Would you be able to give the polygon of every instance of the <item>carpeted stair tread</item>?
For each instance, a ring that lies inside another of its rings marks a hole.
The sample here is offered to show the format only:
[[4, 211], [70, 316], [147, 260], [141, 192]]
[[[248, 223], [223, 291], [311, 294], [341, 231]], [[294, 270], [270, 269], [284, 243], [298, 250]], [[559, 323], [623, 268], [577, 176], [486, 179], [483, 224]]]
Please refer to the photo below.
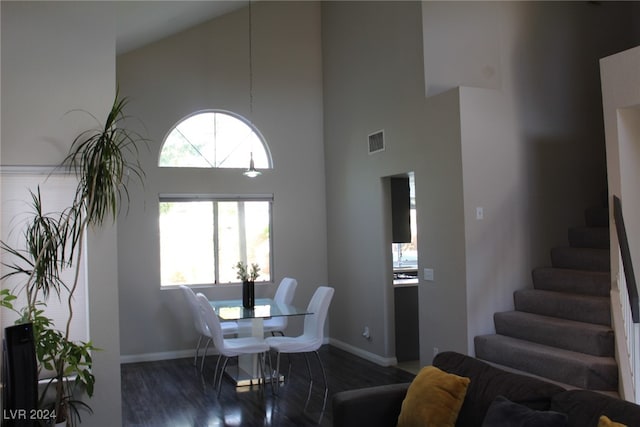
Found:
[[518, 311], [494, 313], [495, 330], [498, 334], [573, 351], [577, 351], [596, 356], [614, 357], [614, 337], [613, 330], [607, 326], [556, 318]]
[[515, 309], [519, 311], [560, 318], [564, 319], [610, 326], [611, 319], [609, 298], [596, 296], [576, 294], [533, 289], [523, 289], [514, 292], [514, 299]]
[[618, 386], [618, 369], [614, 358], [608, 357], [599, 357], [553, 347], [495, 334], [475, 337], [475, 349], [477, 358], [531, 373], [555, 381], [572, 385], [581, 388], [595, 390], [616, 391]]
[[590, 271], [610, 271], [610, 255], [608, 249], [588, 248], [562, 247], [556, 247], [551, 250], [551, 256], [552, 266], [558, 268], [563, 268]]
[[592, 248], [607, 249], [610, 247], [609, 232], [609, 227], [592, 227], [582, 226], [580, 227], [573, 227], [568, 229], [568, 240], [571, 247]]
[[611, 286], [609, 212], [606, 193], [602, 205], [585, 210], [585, 226], [572, 227], [568, 231], [569, 246], [552, 248], [551, 253], [551, 267], [535, 268], [532, 273], [533, 288], [514, 291], [515, 310], [493, 314], [497, 335], [475, 336], [475, 351], [477, 357], [495, 365], [536, 376], [561, 384], [608, 393], [616, 393], [618, 388], [618, 369], [615, 357], [614, 333], [611, 327], [611, 311], [610, 292]]
[[549, 267], [541, 267], [533, 270], [532, 274], [534, 289], [562, 292], [579, 293], [589, 295], [608, 297], [610, 293], [611, 280], [609, 272], [593, 272], [581, 270], [564, 269]]

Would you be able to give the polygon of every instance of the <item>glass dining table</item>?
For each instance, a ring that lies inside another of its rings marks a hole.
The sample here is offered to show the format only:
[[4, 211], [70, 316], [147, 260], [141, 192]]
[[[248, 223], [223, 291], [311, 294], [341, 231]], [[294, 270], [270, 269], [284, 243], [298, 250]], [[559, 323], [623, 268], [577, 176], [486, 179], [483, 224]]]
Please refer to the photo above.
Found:
[[[305, 308], [299, 308], [293, 305], [275, 301], [270, 298], [256, 298], [254, 308], [249, 309], [244, 307], [241, 299], [225, 300], [210, 300], [211, 305], [220, 319], [224, 321], [238, 321], [238, 337], [253, 336], [262, 339], [264, 338], [264, 319], [283, 316], [299, 316], [313, 314]], [[238, 371], [234, 374], [227, 373], [238, 387], [258, 384], [260, 380], [257, 355], [240, 355], [238, 359]]]

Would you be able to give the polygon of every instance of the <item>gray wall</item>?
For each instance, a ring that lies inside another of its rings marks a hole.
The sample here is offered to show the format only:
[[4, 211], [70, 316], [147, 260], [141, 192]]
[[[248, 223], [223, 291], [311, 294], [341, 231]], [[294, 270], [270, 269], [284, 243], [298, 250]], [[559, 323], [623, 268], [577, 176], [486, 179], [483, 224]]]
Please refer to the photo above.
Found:
[[[89, 4], [48, 2], [2, 2], [2, 34], [1, 102], [2, 120], [0, 153], [2, 166], [55, 165], [62, 161], [77, 134], [96, 125], [92, 119], [81, 113], [66, 114], [72, 109], [83, 109], [102, 119], [110, 109], [115, 89], [115, 35], [113, 31], [113, 14], [101, 4], [93, 3]], [[94, 353], [93, 357], [96, 386], [94, 397], [88, 402], [94, 410], [94, 415], [83, 414], [82, 419], [86, 425], [110, 427], [119, 423], [121, 410], [120, 387], [120, 357], [117, 273], [116, 228], [108, 226], [96, 231], [89, 231], [87, 244], [89, 335], [94, 344], [103, 350]]]
[[[149, 152], [143, 152], [143, 165], [147, 175], [145, 188], [132, 194], [133, 204], [128, 213], [120, 218], [118, 241], [121, 333], [121, 349], [124, 360], [172, 357], [192, 351], [196, 338], [186, 303], [178, 289], [160, 290], [158, 218], [158, 193], [273, 194], [273, 277], [276, 283], [284, 276], [295, 277], [299, 283], [294, 302], [305, 307], [316, 286], [327, 284], [325, 191], [322, 116], [322, 89], [319, 3], [309, 2], [260, 2], [252, 5], [253, 37], [253, 122], [265, 137], [273, 158], [273, 168], [254, 180], [244, 177], [240, 170], [182, 169], [157, 168], [157, 161], [161, 142], [170, 129], [180, 120], [196, 111], [214, 108], [229, 110], [249, 117], [248, 9], [239, 10], [153, 44], [118, 57], [117, 76], [122, 93], [132, 99], [128, 112], [143, 122], [152, 141]], [[240, 285], [221, 285], [203, 290], [212, 298], [240, 298]], [[275, 285], [258, 285], [257, 294], [266, 296], [275, 293]], [[292, 334], [300, 329], [300, 321], [290, 325]]]
[[[341, 319], [340, 327], [332, 327], [331, 334], [333, 343], [383, 363], [393, 363], [395, 337], [393, 333], [393, 292], [391, 285], [390, 229], [388, 225], [388, 211], [381, 178], [409, 171], [415, 171], [420, 265], [434, 267], [438, 283], [449, 283], [448, 292], [439, 296], [442, 309], [448, 311], [465, 298], [464, 235], [459, 100], [458, 91], [450, 91], [425, 101], [422, 56], [420, 3], [368, 2], [331, 3], [323, 3], [323, 42], [326, 158], [327, 166], [327, 204], [329, 235], [329, 278], [341, 278], [339, 293], [345, 297], [334, 301], [334, 318]], [[422, 336], [433, 332], [435, 321], [447, 330], [451, 340], [442, 346], [455, 347], [455, 340], [466, 336], [466, 315], [463, 307], [452, 316], [425, 310], [420, 313], [420, 332]], [[384, 128], [387, 150], [377, 155], [367, 155], [367, 134]], [[364, 325], [369, 326], [372, 340], [368, 341], [360, 336]], [[426, 245], [427, 241], [439, 243]]]
[[[328, 2], [323, 4], [323, 50], [329, 270], [329, 280], [342, 279], [340, 292], [348, 297], [334, 304], [333, 318], [347, 320], [330, 331], [335, 343], [383, 362], [393, 362], [394, 339], [390, 324], [393, 318], [390, 290], [390, 254], [381, 177], [415, 170], [418, 217], [419, 271], [427, 267], [435, 269], [435, 282], [420, 282], [421, 362], [430, 362], [434, 347], [473, 353], [472, 336], [492, 332], [492, 312], [512, 308], [511, 291], [529, 286], [531, 268], [547, 263], [551, 246], [565, 244], [567, 226], [581, 224], [583, 209], [598, 202], [606, 185], [598, 58], [633, 45], [633, 3], [610, 4], [521, 2]], [[366, 135], [384, 127], [388, 150], [378, 155], [366, 155]], [[360, 337], [363, 325], [369, 325], [373, 339], [369, 342]], [[475, 207], [484, 207], [485, 220], [475, 221]]]

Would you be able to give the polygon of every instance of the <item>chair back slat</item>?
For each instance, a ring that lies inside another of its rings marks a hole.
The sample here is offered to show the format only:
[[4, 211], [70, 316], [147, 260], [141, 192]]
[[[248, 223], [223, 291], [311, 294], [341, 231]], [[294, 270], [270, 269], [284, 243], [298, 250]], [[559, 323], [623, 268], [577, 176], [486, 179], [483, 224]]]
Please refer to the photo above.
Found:
[[208, 328], [202, 317], [196, 295], [191, 288], [185, 285], [181, 285], [180, 287], [189, 305], [193, 320], [196, 331], [202, 335], [208, 336], [209, 332]]
[[304, 327], [304, 336], [311, 337], [318, 339], [324, 339], [324, 326], [332, 298], [334, 294], [334, 288], [323, 286], [317, 288], [308, 305], [308, 311], [314, 314], [305, 316]]
[[199, 292], [196, 296], [199, 304], [200, 312], [206, 325], [211, 333], [211, 337], [215, 346], [221, 351], [225, 348], [223, 335], [221, 325], [218, 317], [206, 296]]
[[291, 304], [297, 287], [297, 280], [289, 277], [284, 277], [281, 281], [278, 287], [274, 296], [274, 301], [279, 302], [286, 304]]

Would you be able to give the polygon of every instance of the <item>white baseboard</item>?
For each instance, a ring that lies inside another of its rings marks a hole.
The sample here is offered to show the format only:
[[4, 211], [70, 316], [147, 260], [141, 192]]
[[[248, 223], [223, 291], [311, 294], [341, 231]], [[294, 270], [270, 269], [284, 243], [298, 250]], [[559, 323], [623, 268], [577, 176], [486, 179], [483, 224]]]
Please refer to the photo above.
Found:
[[[122, 364], [157, 361], [184, 358], [192, 358], [194, 355], [194, 350], [179, 350], [176, 351], [149, 353], [130, 355], [121, 355], [120, 360], [121, 365]], [[393, 366], [397, 365], [397, 360], [395, 357], [389, 358], [385, 358], [373, 353], [361, 349], [351, 345], [335, 339], [325, 337], [323, 343], [332, 345], [345, 351], [382, 366]], [[207, 354], [210, 355], [217, 354], [215, 349], [210, 348]]]
[[[162, 352], [152, 353], [148, 353], [132, 355], [121, 355], [120, 360], [121, 364], [145, 362], [167, 360], [173, 359], [186, 358], [194, 358], [194, 350], [180, 350], [178, 351]], [[215, 354], [215, 350], [211, 349], [207, 352], [208, 355]]]
[[393, 366], [397, 365], [397, 361], [396, 357], [383, 357], [343, 342], [330, 337], [329, 344], [367, 360], [377, 364], [384, 367]]

